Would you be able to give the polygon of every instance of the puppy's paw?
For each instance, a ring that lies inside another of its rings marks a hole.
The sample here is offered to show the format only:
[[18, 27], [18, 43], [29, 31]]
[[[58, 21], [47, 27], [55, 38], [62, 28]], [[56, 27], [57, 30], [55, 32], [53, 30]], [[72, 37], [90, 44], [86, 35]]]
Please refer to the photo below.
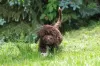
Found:
[[41, 53], [41, 55], [45, 57], [46, 56], [48, 56], [48, 53]]

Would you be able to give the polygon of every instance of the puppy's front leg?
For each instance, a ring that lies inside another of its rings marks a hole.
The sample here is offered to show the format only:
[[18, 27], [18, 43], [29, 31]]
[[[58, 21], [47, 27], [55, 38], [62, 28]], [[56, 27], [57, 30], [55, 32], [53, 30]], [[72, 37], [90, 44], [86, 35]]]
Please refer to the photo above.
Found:
[[41, 55], [46, 56], [48, 55], [47, 50], [47, 48], [45, 44], [41, 44], [41, 42], [39, 46], [39, 50], [41, 54]]

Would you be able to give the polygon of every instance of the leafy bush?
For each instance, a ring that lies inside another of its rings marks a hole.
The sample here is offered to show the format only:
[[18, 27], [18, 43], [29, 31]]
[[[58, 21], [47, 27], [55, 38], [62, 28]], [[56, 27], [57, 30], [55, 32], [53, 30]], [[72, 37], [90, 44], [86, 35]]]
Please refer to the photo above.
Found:
[[87, 18], [88, 18], [96, 14], [100, 14], [100, 7], [97, 6], [97, 4], [92, 2], [93, 3], [91, 3], [86, 6], [82, 6], [82, 7], [79, 11], [82, 16], [80, 17]]
[[60, 6], [61, 6], [63, 10], [63, 21], [66, 22], [66, 21], [70, 23], [69, 24], [73, 23], [71, 22], [76, 23], [76, 22], [73, 22], [73, 18], [75, 21], [77, 21], [78, 24], [83, 25], [84, 25], [84, 24], [89, 22], [90, 18], [91, 17], [97, 14], [100, 14], [100, 6], [97, 5], [97, 2], [92, 0], [93, 1], [89, 0], [88, 0], [88, 4], [84, 4], [87, 2], [84, 0], [85, 1], [81, 0], [61, 0], [60, 3], [59, 7]]
[[1, 17], [0, 20], [0, 25], [2, 25], [7, 22], [3, 19]]
[[[26, 42], [34, 42], [35, 34], [36, 34], [36, 30], [37, 30], [39, 29], [36, 29], [39, 21], [37, 18], [39, 13], [40, 14], [42, 11], [42, 4], [40, 0], [36, 1], [38, 0], [7, 0], [9, 1], [5, 0], [1, 0], [0, 3], [0, 16], [4, 18], [0, 18], [0, 25], [3, 25], [5, 27], [0, 27], [1, 28], [0, 31], [0, 36], [4, 36], [4, 40], [7, 41], [19, 41], [23, 42], [21, 41]], [[6, 23], [8, 24], [4, 25], [2, 24]]]
[[57, 9], [58, 3], [58, 1], [56, 0], [48, 0], [48, 4], [42, 9], [45, 9], [43, 13], [40, 18], [41, 19], [49, 20], [49, 21], [53, 20], [56, 16]]
[[62, 8], [63, 9], [72, 7], [74, 11], [75, 10], [78, 8], [79, 10], [81, 3], [82, 5], [82, 0], [61, 0], [60, 5]]
[[[63, 22], [66, 22], [67, 24], [65, 28], [62, 29], [66, 29], [66, 27], [70, 28], [69, 25], [73, 27], [72, 25], [75, 24], [73, 25], [79, 26], [83, 26], [89, 22], [90, 18], [91, 17], [97, 14], [97, 15], [100, 14], [100, 6], [96, 5], [99, 3], [93, 0], [87, 0], [89, 2], [85, 2], [87, 1], [85, 0], [45, 0], [49, 2], [45, 3], [44, 4], [43, 0], [0, 0], [0, 16], [3, 18], [0, 18], [0, 25], [3, 25], [2, 26], [2, 27], [0, 26], [1, 30], [0, 28], [0, 33], [1, 36], [5, 36], [6, 39], [10, 41], [17, 41], [30, 42], [34, 41], [34, 40], [36, 36], [35, 33], [36, 35], [36, 30], [39, 30], [36, 28], [40, 28], [40, 25], [46, 22], [51, 22], [51, 23], [55, 21], [53, 20], [56, 20], [58, 13], [57, 15], [58, 11], [58, 8], [59, 6], [62, 7], [63, 11]], [[3, 24], [7, 23], [6, 24], [6, 25]]]

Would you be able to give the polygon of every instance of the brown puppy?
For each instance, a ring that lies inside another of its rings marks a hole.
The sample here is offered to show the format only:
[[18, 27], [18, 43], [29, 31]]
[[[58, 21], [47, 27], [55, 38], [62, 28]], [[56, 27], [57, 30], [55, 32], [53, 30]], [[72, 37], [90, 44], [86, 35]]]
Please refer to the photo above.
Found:
[[59, 11], [59, 16], [58, 20], [56, 24], [52, 26], [53, 25], [43, 25], [43, 27], [38, 31], [37, 36], [38, 36], [36, 41], [38, 41], [38, 39], [40, 39], [39, 44], [39, 50], [44, 56], [47, 50], [47, 47], [49, 47], [51, 51], [54, 51], [54, 48], [57, 48], [62, 41], [62, 36], [59, 30], [59, 28], [61, 24], [61, 17], [62, 11], [60, 7], [59, 6], [58, 13]]

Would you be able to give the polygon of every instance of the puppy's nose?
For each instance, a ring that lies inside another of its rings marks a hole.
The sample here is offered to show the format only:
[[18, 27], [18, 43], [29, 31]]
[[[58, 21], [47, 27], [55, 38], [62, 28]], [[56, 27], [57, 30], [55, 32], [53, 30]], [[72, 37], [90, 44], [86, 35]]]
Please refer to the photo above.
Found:
[[46, 38], [49, 40], [50, 38], [51, 37]]

